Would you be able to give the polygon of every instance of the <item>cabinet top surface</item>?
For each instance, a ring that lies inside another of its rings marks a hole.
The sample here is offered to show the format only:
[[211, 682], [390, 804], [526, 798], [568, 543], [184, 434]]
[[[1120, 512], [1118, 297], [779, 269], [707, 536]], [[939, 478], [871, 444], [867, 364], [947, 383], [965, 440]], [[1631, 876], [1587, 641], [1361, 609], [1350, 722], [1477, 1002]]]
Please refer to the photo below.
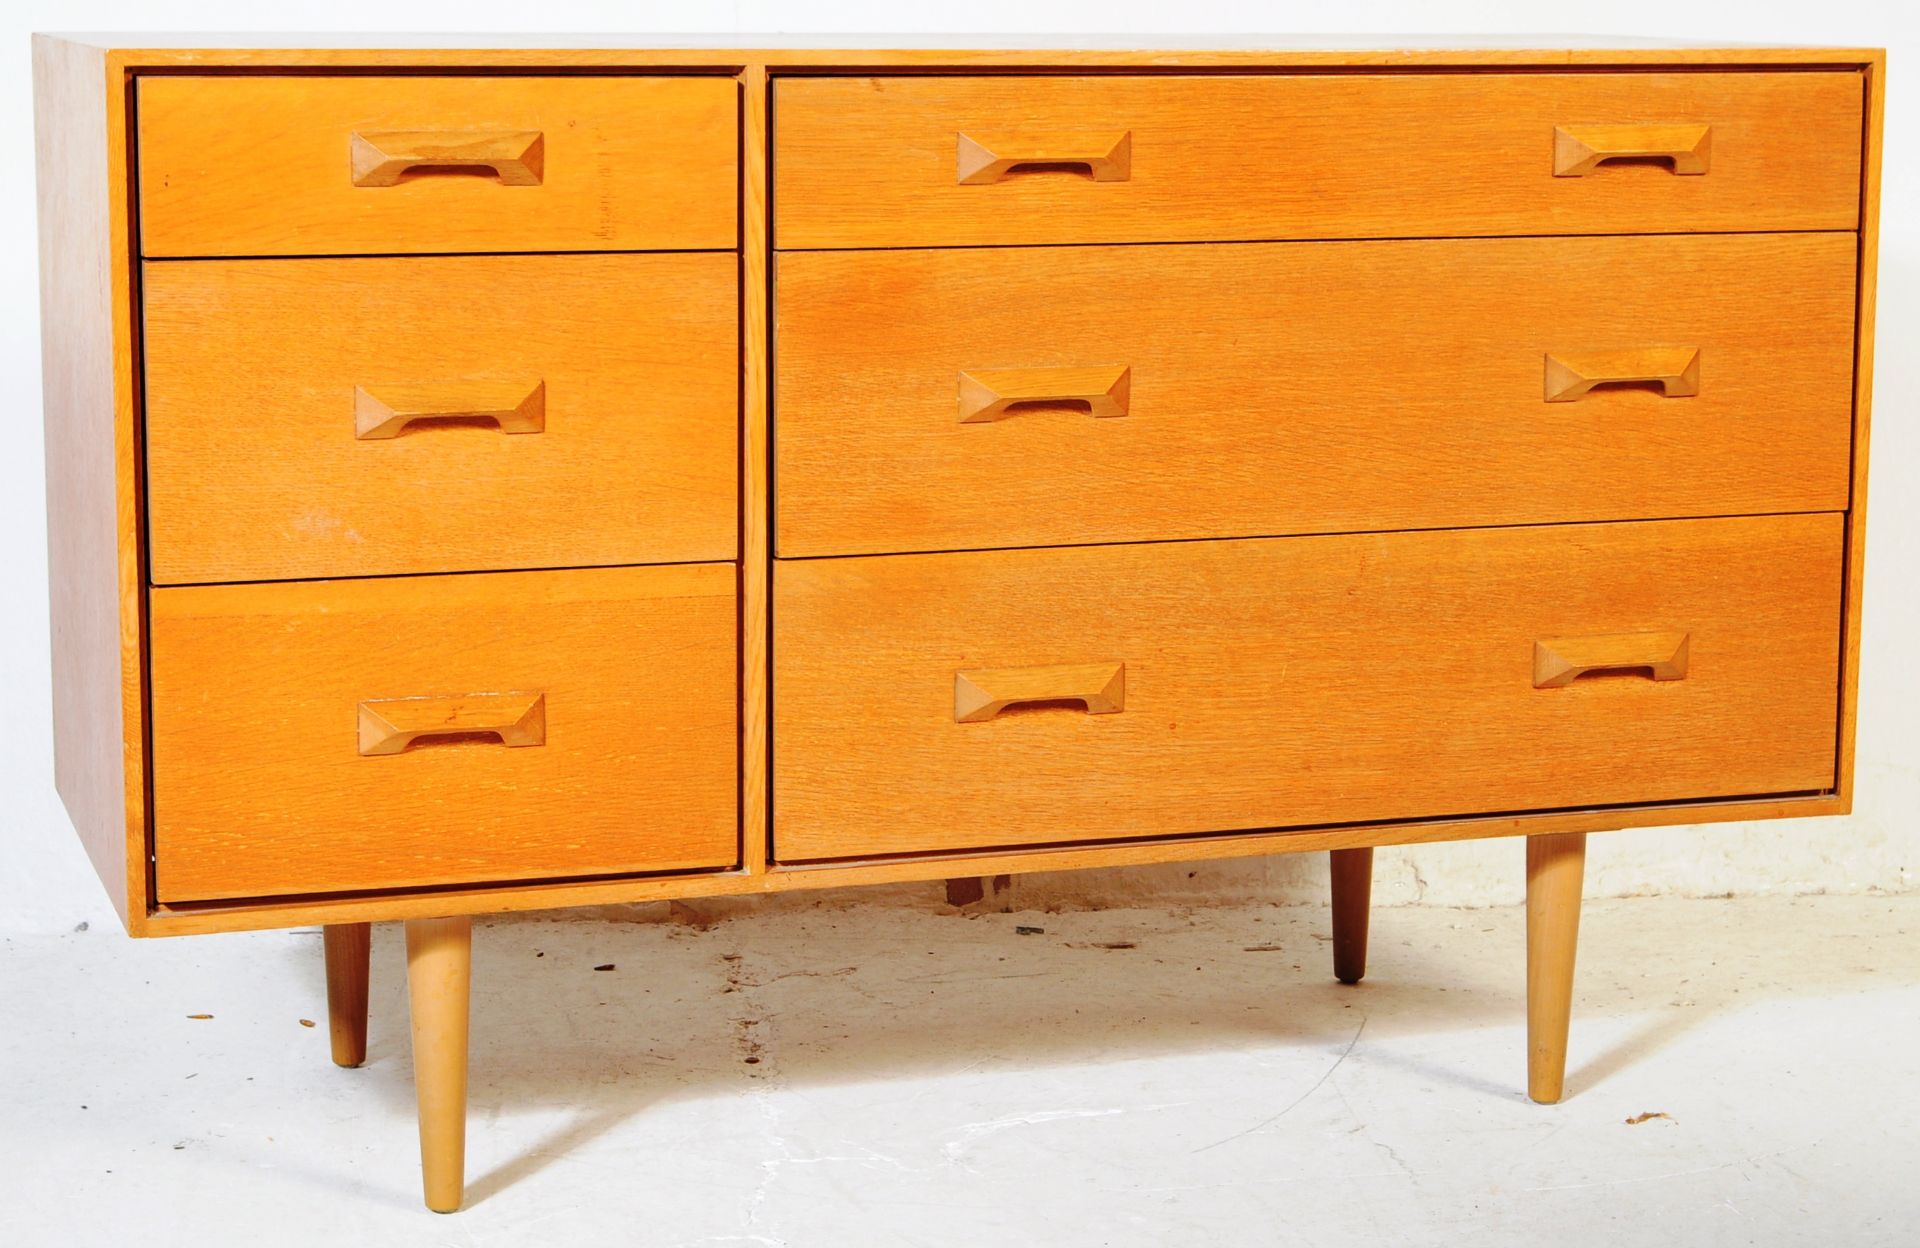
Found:
[[1595, 35], [1404, 35], [1385, 40], [1377, 36], [1257, 34], [739, 34], [679, 35], [598, 33], [419, 34], [415, 33], [66, 33], [35, 36], [97, 49], [121, 67], [539, 65], [677, 65], [722, 68], [750, 64], [820, 69], [931, 65], [1211, 67], [1227, 66], [1564, 65], [1696, 64], [1700, 65], [1847, 64], [1878, 62], [1879, 49], [1682, 41]]

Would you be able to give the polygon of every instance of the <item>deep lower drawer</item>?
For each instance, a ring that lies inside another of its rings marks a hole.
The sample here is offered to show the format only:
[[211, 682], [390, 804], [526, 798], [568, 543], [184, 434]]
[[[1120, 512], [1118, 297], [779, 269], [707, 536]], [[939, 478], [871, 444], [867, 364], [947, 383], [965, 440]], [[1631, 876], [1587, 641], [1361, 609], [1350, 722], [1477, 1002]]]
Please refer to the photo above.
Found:
[[777, 259], [776, 550], [794, 556], [1839, 509], [1847, 506], [1851, 455], [1855, 236], [1801, 234], [785, 253]]
[[1604, 72], [1211, 76], [950, 76], [781, 79], [775, 86], [775, 244], [803, 248], [1749, 230], [1852, 229], [1858, 217], [1863, 87], [1857, 72]]
[[775, 563], [773, 827], [776, 857], [791, 861], [1823, 790], [1834, 786], [1843, 517], [1815, 515], [791, 561]]
[[144, 273], [147, 462], [152, 576], [158, 584], [732, 559], [737, 549], [737, 264], [733, 255], [435, 257], [148, 263]]
[[583, 76], [351, 76], [214, 75], [147, 76], [137, 86], [141, 255], [151, 257], [731, 248], [737, 239], [737, 86], [729, 79], [709, 77]]
[[720, 867], [737, 861], [735, 570], [730, 564], [163, 589], [152, 592], [151, 659], [153, 827], [158, 897], [170, 902]]

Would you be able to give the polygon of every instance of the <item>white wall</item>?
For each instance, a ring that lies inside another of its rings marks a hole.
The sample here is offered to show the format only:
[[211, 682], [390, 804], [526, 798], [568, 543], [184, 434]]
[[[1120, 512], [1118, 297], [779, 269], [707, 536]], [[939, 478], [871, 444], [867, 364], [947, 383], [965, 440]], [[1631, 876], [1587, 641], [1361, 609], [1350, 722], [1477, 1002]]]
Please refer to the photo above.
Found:
[[[1364, 32], [1376, 39], [1426, 32], [1564, 34], [1671, 36], [1704, 42], [1755, 41], [1885, 46], [1890, 50], [1877, 379], [1856, 811], [1849, 819], [1614, 833], [1595, 839], [1590, 855], [1589, 894], [1900, 890], [1913, 888], [1920, 863], [1920, 661], [1915, 549], [1920, 543], [1920, 445], [1911, 416], [1920, 387], [1920, 289], [1919, 100], [1920, 46], [1906, 5], [1842, 0], [1710, 4], [1692, 0], [1612, 0], [1608, 3], [1353, 3], [1321, 5], [976, 0], [963, 8], [882, 3], [684, 2], [666, 5], [475, 0], [445, 5], [396, 0], [280, 4], [13, 0], [0, 41], [0, 131], [16, 137], [11, 172], [0, 189], [0, 347], [9, 405], [0, 433], [0, 795], [0, 933], [113, 921], [52, 791], [32, 166], [28, 32], [35, 30], [495, 30], [707, 32], [782, 31], [1177, 32], [1303, 31]], [[1325, 867], [1320, 855], [1210, 865], [1034, 878], [1020, 883], [1016, 897], [1032, 903], [1254, 897], [1319, 900]], [[1378, 900], [1472, 905], [1515, 900], [1519, 895], [1519, 845], [1499, 841], [1381, 851]]]

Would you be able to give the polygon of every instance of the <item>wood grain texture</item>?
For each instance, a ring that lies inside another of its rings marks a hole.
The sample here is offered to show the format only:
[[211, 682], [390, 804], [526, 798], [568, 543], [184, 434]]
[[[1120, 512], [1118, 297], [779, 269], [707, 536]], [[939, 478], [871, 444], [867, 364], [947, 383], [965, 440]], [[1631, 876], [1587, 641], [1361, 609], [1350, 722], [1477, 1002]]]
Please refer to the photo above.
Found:
[[374, 896], [302, 897], [207, 905], [159, 906], [150, 917], [147, 935], [166, 936], [280, 928], [305, 924], [493, 913], [721, 896], [742, 896], [952, 878], [957, 874], [1019, 874], [1204, 861], [1374, 846], [1422, 844], [1567, 831], [1609, 831], [1632, 827], [1671, 827], [1689, 824], [1822, 817], [1845, 813], [1836, 795], [1822, 794], [1492, 815], [1215, 834], [1047, 847], [897, 856], [854, 863], [773, 864], [760, 875], [734, 871], [673, 876], [526, 882]]
[[[732, 565], [713, 565], [159, 589], [153, 593], [154, 789], [159, 894], [168, 901], [732, 866], [736, 860], [735, 594]], [[356, 706], [364, 700], [508, 690], [545, 694], [546, 740], [528, 748], [505, 748], [496, 740], [452, 740], [388, 756], [363, 757], [357, 745]]]
[[1673, 123], [1617, 123], [1555, 126], [1554, 176], [1579, 177], [1596, 175], [1609, 163], [1625, 161], [1661, 164], [1676, 176], [1702, 176], [1710, 169], [1712, 125], [1696, 122]]
[[770, 103], [768, 78], [763, 69], [749, 68], [741, 76], [742, 242], [740, 265], [741, 368], [740, 565], [741, 629], [739, 688], [741, 712], [741, 863], [749, 874], [765, 871], [769, 855], [769, 681], [771, 534], [771, 375], [768, 187]]
[[1885, 78], [1885, 53], [1876, 53], [1863, 78], [1866, 123], [1857, 296], [1857, 317], [1851, 506], [1848, 520], [1837, 786], [1844, 809], [1851, 812], [1854, 787], [1866, 541], [1866, 515], [1874, 367]]
[[[139, 737], [115, 724], [114, 747], [123, 752], [119, 776], [126, 791], [111, 813], [121, 823], [105, 841], [108, 853], [124, 855], [122, 872], [136, 897], [127, 921], [136, 932], [177, 933], [442, 914], [685, 896], [759, 892], [1018, 870], [1063, 869], [1552, 831], [1587, 830], [1716, 819], [1788, 817], [1841, 812], [1850, 801], [1861, 572], [1867, 409], [1871, 391], [1873, 262], [1876, 239], [1879, 98], [1884, 56], [1867, 49], [1728, 48], [1702, 49], [1656, 44], [1567, 47], [1560, 36], [1535, 42], [1500, 40], [1496, 46], [1431, 45], [1419, 48], [1357, 48], [1349, 41], [1312, 41], [1276, 48], [1268, 40], [1210, 41], [1150, 40], [1082, 41], [1065, 48], [986, 39], [930, 40], [918, 48], [889, 48], [883, 39], [788, 40], [772, 38], [655, 46], [627, 37], [513, 40], [509, 48], [400, 36], [361, 40], [340, 37], [334, 47], [291, 46], [269, 39], [196, 36], [159, 47], [160, 40], [83, 37], [72, 46], [51, 38], [44, 56], [71, 57], [84, 66], [104, 50], [109, 143], [127, 151], [120, 98], [124, 72], [145, 66], [200, 70], [226, 65], [248, 68], [480, 67], [534, 69], [544, 65], [628, 69], [650, 66], [730, 71], [747, 66], [742, 97], [750, 101], [756, 79], [763, 91], [768, 72], [833, 73], [892, 67], [912, 73], [964, 66], [1013, 75], [1038, 68], [1131, 67], [1152, 71], [1240, 66], [1255, 70], [1374, 67], [1395, 71], [1461, 66], [1584, 67], [1589, 78], [1632, 77], [1608, 72], [1626, 66], [1858, 66], [1865, 109], [1865, 190], [1859, 246], [1863, 260], [1857, 294], [1860, 319], [1854, 509], [1847, 532], [1848, 592], [1842, 657], [1847, 675], [1840, 695], [1840, 793], [1830, 795], [1350, 825], [1316, 830], [1213, 835], [1064, 846], [1028, 851], [984, 850], [826, 866], [770, 866], [763, 875], [728, 871], [674, 878], [623, 878], [456, 886], [443, 892], [388, 896], [289, 899], [182, 908], [165, 904], [146, 914], [144, 803], [138, 780], [144, 766], [125, 767], [126, 751], [139, 759]], [[132, 632], [123, 632], [114, 678], [124, 694], [122, 714], [140, 715], [139, 551], [135, 541], [142, 502], [135, 492], [138, 418], [130, 379], [134, 356], [129, 346], [117, 362], [124, 371], [115, 436], [118, 547], [114, 608], [133, 607]], [[135, 328], [127, 323], [136, 276], [128, 271], [126, 181], [113, 164], [105, 193], [121, 197], [120, 209], [107, 223], [121, 234], [105, 255], [112, 282], [123, 282], [125, 294], [106, 302], [122, 344], [135, 342]], [[749, 396], [741, 447], [743, 554], [757, 541], [751, 515], [767, 501], [752, 486], [754, 421]], [[766, 189], [752, 190], [742, 178], [740, 190], [744, 220], [741, 280], [752, 286], [751, 270], [762, 259], [750, 240], [757, 205], [766, 203]], [[749, 726], [754, 696], [743, 678], [741, 696], [743, 818], [752, 819], [746, 753], [766, 737]], [[766, 352], [752, 345], [751, 294], [741, 300], [747, 349], [741, 368], [749, 386], [756, 366], [765, 378]], [[53, 522], [56, 608], [61, 599], [59, 543], [74, 528], [69, 515]], [[740, 569], [742, 621], [750, 620], [754, 560]], [[751, 670], [753, 646], [765, 647], [765, 626], [740, 644], [744, 678]], [[1597, 182], [1613, 172], [1651, 180], [1654, 170], [1610, 170], [1564, 182]], [[85, 124], [78, 141], [62, 143], [62, 177], [71, 174], [64, 157], [85, 149]], [[104, 719], [91, 712], [78, 721], [94, 743]], [[61, 765], [61, 788], [72, 808], [71, 767]], [[91, 851], [97, 840], [74, 811]], [[1019, 412], [1015, 424], [1052, 414]], [[70, 701], [67, 682], [56, 689], [56, 700]], [[739, 150], [751, 154], [752, 138], [742, 133]], [[763, 536], [758, 571], [765, 583]], [[56, 624], [55, 645], [58, 651], [64, 627]], [[1720, 169], [1717, 145], [1710, 178]], [[55, 442], [49, 407], [49, 447]]]
[[451, 1213], [459, 1209], [463, 1199], [471, 998], [471, 922], [467, 917], [408, 920], [406, 940], [412, 1049], [425, 1205], [434, 1212]]
[[[1841, 233], [1728, 237], [1576, 238], [781, 254], [777, 268], [777, 552], [789, 556], [1845, 508], [1853, 396], [1854, 238]], [[1127, 415], [1095, 420], [1083, 410], [1029, 410], [977, 425], [956, 419], [957, 371], [1060, 367], [1129, 369]], [[1546, 353], [1684, 342], [1702, 351], [1700, 394], [1679, 400], [1635, 390], [1592, 390], [1573, 403], [1542, 401]]]
[[742, 33], [734, 35], [588, 34], [517, 34], [510, 36], [332, 32], [322, 36], [294, 34], [146, 32], [58, 36], [109, 51], [114, 67], [213, 68], [517, 67], [564, 66], [605, 68], [676, 67], [728, 73], [765, 66], [819, 72], [888, 67], [930, 71], [953, 67], [996, 69], [1135, 67], [1146, 71], [1191, 68], [1382, 68], [1533, 66], [1540, 67], [1837, 65], [1864, 63], [1876, 50], [1842, 46], [1795, 46], [1749, 42], [1723, 45], [1641, 37], [1487, 33], [1388, 39], [1356, 34], [1210, 35], [1077, 33], [1069, 37], [988, 33], [900, 35]]
[[36, 35], [33, 47], [51, 648], [55, 785], [116, 913], [135, 935], [143, 929], [148, 905], [142, 633], [137, 356], [132, 313], [135, 276], [130, 259], [125, 85], [95, 49]]
[[420, 382], [388, 382], [354, 386], [355, 438], [362, 440], [390, 440], [418, 430], [414, 426], [434, 426], [441, 422], [462, 423], [493, 428], [503, 434], [542, 433], [546, 426], [546, 387], [544, 379], [530, 382], [525, 378]]
[[1374, 853], [1371, 847], [1333, 850], [1329, 855], [1330, 875], [1332, 947], [1335, 976], [1339, 982], [1350, 985], [1359, 983], [1365, 974], [1370, 922], [1370, 904]]
[[987, 722], [1005, 713], [1017, 713], [1040, 704], [1070, 704], [1089, 714], [1114, 714], [1124, 710], [1125, 664], [1108, 662], [1088, 664], [1046, 664], [1013, 668], [960, 670], [954, 674], [954, 722], [959, 723]]
[[1530, 1099], [1543, 1104], [1558, 1103], [1563, 1093], [1587, 834], [1573, 832], [1528, 837], [1526, 841], [1528, 1092]]
[[[774, 839], [779, 860], [796, 861], [1166, 834], [1828, 789], [1833, 777], [1842, 524], [1837, 514], [1799, 516], [777, 562], [774, 589]], [[1126, 664], [1126, 710], [1099, 716], [1052, 708], [956, 724], [951, 699], [955, 669], [1096, 661]], [[1692, 664], [1684, 680], [1588, 679], [1560, 689], [1533, 688], [1533, 642], [1540, 637], [1667, 630], [1692, 634]]]
[[992, 422], [1041, 409], [1062, 409], [1085, 412], [1090, 418], [1103, 419], [1125, 416], [1130, 412], [1130, 367], [1124, 365], [1087, 367], [1040, 367], [961, 370], [958, 375], [958, 406], [960, 423]]
[[1561, 688], [1594, 674], [1638, 674], [1656, 681], [1685, 679], [1690, 665], [1690, 634], [1681, 630], [1647, 633], [1618, 633], [1536, 640], [1534, 647], [1533, 680], [1536, 688]]
[[1621, 349], [1570, 351], [1563, 348], [1546, 354], [1543, 381], [1543, 398], [1549, 402], [1570, 402], [1582, 400], [1599, 387], [1643, 385], [1655, 389], [1664, 398], [1696, 397], [1699, 393], [1701, 349], [1690, 345], [1669, 346], [1640, 346]]
[[539, 186], [544, 184], [545, 133], [539, 130], [453, 129], [396, 131], [367, 128], [353, 131], [350, 141], [351, 161], [350, 179], [356, 187], [392, 187], [413, 178], [473, 174], [490, 177], [506, 186]]
[[[582, 77], [418, 77], [178, 76], [139, 79], [142, 253], [149, 257], [568, 250], [725, 249], [736, 245], [736, 95], [732, 83], [710, 78]], [[368, 131], [538, 131], [544, 138], [543, 174], [536, 185], [508, 185], [477, 170], [421, 170], [391, 186], [355, 186], [352, 175], [352, 139]]]
[[[738, 325], [735, 258], [717, 255], [529, 256], [162, 262], [146, 264], [147, 428], [153, 578], [170, 583], [732, 559], [737, 549]], [[356, 389], [391, 399], [427, 387], [456, 407], [460, 387], [487, 381], [519, 395], [542, 386], [542, 429], [504, 434], [494, 420], [416, 421], [392, 439], [356, 436]]]
[[489, 692], [363, 700], [357, 708], [358, 751], [364, 757], [400, 754], [417, 747], [434, 744], [442, 738], [490, 737], [504, 748], [528, 748], [546, 745], [546, 693], [521, 691], [507, 693]]
[[[775, 245], [804, 248], [1742, 230], [1847, 230], [1857, 222], [1862, 115], [1858, 72], [1580, 75], [1161, 77], [850, 77], [780, 81], [776, 86]], [[955, 185], [955, 136], [965, 131], [1038, 130], [1131, 132], [1131, 173], [1125, 181], [1096, 182], [1070, 173], [1025, 176], [981, 186]], [[1715, 163], [1706, 176], [1677, 176], [1663, 168], [1607, 165], [1587, 178], [1553, 176], [1554, 127], [1623, 119], [1711, 123]]]
[[367, 1044], [371, 926], [367, 923], [326, 924], [323, 934], [331, 1056], [336, 1065], [346, 1068], [360, 1067], [365, 1061]]
[[1108, 130], [1093, 132], [1041, 132], [1027, 131], [963, 133], [956, 134], [956, 183], [962, 185], [985, 185], [1032, 173], [1077, 173], [1093, 181], [1125, 181], [1131, 177], [1131, 133], [1126, 130]]

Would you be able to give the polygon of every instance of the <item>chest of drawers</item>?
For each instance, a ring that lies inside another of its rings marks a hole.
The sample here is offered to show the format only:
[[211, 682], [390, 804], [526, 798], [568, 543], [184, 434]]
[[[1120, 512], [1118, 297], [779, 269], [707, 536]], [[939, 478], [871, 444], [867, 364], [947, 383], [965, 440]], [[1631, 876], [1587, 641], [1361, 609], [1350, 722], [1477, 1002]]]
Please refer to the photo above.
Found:
[[1883, 57], [1871, 49], [984, 47], [291, 46], [41, 38], [36, 44], [57, 785], [110, 896], [136, 936], [323, 924], [336, 1061], [364, 1056], [368, 923], [405, 920], [427, 1204], [461, 1202], [470, 916], [505, 911], [1289, 852], [1330, 852], [1337, 977], [1363, 975], [1372, 847], [1497, 835], [1527, 838], [1530, 1093], [1561, 1096], [1585, 835], [1610, 828], [1844, 813], [1851, 803]]

